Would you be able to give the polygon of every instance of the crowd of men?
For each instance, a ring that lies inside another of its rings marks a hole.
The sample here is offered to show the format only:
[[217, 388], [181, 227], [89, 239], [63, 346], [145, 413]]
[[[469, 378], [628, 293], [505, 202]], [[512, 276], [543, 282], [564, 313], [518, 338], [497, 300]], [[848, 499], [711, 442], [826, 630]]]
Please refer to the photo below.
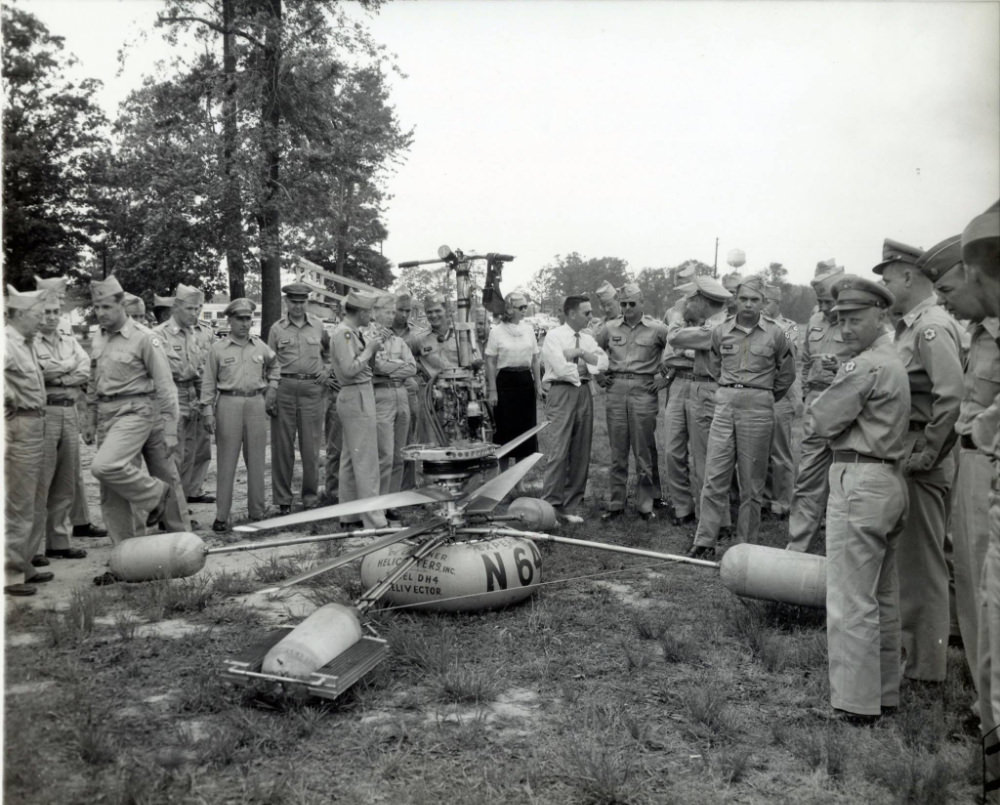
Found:
[[[689, 556], [713, 558], [721, 536], [756, 543], [763, 511], [788, 523], [788, 550], [814, 551], [825, 525], [831, 702], [846, 721], [867, 724], [898, 706], [900, 677], [934, 683], [945, 679], [949, 626], [949, 547], [958, 627], [977, 689], [983, 733], [1000, 723], [1000, 511], [997, 493], [1000, 375], [997, 206], [927, 251], [886, 239], [881, 261], [868, 276], [848, 275], [831, 260], [819, 264], [812, 285], [819, 301], [804, 331], [779, 315], [780, 290], [757, 276], [695, 276], [663, 321], [652, 317], [636, 284], [595, 289], [603, 317], [596, 319], [588, 294], [565, 298], [561, 325], [548, 331], [541, 346], [542, 402], [550, 431], [542, 494], [564, 522], [582, 522], [590, 463], [595, 395], [604, 394], [610, 452], [609, 490], [602, 521], [625, 517], [632, 458], [635, 512], [649, 523], [663, 510], [672, 524], [695, 526]], [[97, 445], [89, 470], [100, 485], [102, 519], [113, 544], [153, 528], [190, 531], [189, 502], [216, 503], [213, 531], [228, 532], [233, 514], [233, 486], [241, 453], [246, 467], [248, 517], [265, 518], [265, 444], [270, 431], [272, 500], [280, 515], [292, 512], [296, 443], [300, 455], [302, 508], [375, 496], [413, 486], [413, 470], [402, 461], [402, 446], [431, 438], [422, 390], [440, 371], [459, 366], [459, 345], [443, 297], [423, 300], [429, 329], [414, 327], [410, 295], [350, 292], [335, 327], [306, 311], [310, 287], [297, 282], [283, 288], [285, 312], [264, 341], [250, 332], [255, 303], [235, 298], [225, 309], [229, 329], [221, 338], [199, 321], [202, 291], [180, 284], [171, 298], [154, 297], [158, 325], [147, 327], [145, 306], [111, 277], [90, 284], [99, 329], [88, 355], [63, 324], [65, 279], [42, 279], [36, 292], [8, 291], [5, 366], [7, 511], [6, 595], [28, 595], [53, 578], [48, 560], [85, 557], [72, 539], [100, 535], [86, 509], [79, 442]], [[360, 514], [364, 527], [382, 528], [397, 515], [391, 510]], [[217, 498], [203, 490], [215, 438]], [[802, 415], [802, 443], [793, 451], [792, 420]], [[319, 453], [325, 441], [326, 473], [320, 489]], [[655, 429], [663, 396], [666, 400], [659, 444]], [[117, 582], [108, 571], [95, 584]]]

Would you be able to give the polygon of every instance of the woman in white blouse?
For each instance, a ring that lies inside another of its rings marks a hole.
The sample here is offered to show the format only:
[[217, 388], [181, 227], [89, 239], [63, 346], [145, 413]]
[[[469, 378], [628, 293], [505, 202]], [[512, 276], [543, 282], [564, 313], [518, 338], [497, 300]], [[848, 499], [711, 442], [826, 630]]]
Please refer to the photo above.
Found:
[[[522, 321], [528, 308], [527, 298], [523, 293], [513, 292], [507, 296], [505, 313], [501, 322], [490, 330], [485, 351], [488, 402], [492, 405], [495, 424], [494, 441], [499, 444], [506, 443], [537, 424], [537, 401], [541, 396], [541, 373], [539, 363], [539, 349], [533, 328]], [[533, 437], [513, 450], [507, 457], [518, 460], [537, 451], [537, 439]]]

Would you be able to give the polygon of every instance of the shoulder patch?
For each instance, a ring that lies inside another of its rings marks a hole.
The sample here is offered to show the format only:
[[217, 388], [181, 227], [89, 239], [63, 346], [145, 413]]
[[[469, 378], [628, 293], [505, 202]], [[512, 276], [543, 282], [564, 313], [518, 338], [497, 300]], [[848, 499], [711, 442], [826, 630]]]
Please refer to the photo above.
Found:
[[351, 333], [349, 332], [345, 332], [344, 335], [346, 341], [350, 341], [351, 339]]
[[852, 360], [846, 362], [843, 366], [845, 373], [849, 373], [853, 371], [856, 367], [856, 363]]
[[161, 344], [160, 340], [156, 337], [155, 336], [151, 338], [151, 342], [154, 347], [159, 347]]
[[932, 327], [928, 327], [923, 331], [923, 335], [926, 341], [933, 341], [936, 337], [936, 330]]

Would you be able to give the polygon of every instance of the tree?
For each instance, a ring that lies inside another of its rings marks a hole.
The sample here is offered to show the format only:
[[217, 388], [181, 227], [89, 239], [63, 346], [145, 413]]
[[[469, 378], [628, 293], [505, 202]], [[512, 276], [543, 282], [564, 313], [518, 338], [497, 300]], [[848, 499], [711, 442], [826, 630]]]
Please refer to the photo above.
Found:
[[51, 35], [45, 25], [30, 13], [5, 5], [2, 12], [3, 34], [2, 72], [4, 97], [3, 132], [3, 239], [6, 281], [22, 289], [33, 287], [33, 275], [48, 276], [79, 273], [84, 251], [100, 228], [92, 183], [106, 148], [106, 120], [92, 98], [101, 83], [88, 79], [76, 84], [64, 79], [63, 73], [75, 60], [63, 54], [63, 38]]
[[555, 262], [542, 267], [535, 275], [529, 288], [543, 309], [552, 312], [559, 311], [566, 296], [574, 294], [583, 294], [593, 296], [597, 289], [604, 281], [608, 281], [617, 288], [631, 280], [627, 262], [619, 258], [609, 257], [584, 259], [575, 251], [564, 257], [556, 255]]

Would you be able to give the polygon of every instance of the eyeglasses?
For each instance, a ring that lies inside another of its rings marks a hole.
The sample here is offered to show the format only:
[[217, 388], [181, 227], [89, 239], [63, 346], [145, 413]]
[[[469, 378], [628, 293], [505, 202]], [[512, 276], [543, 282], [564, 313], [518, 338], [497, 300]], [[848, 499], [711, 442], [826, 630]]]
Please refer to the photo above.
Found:
[[529, 306], [527, 305], [523, 305], [519, 306], [516, 306], [515, 310], [521, 311], [525, 311], [527, 310]]
[[639, 303], [638, 301], [624, 301], [620, 303], [622, 307], [637, 307]]

